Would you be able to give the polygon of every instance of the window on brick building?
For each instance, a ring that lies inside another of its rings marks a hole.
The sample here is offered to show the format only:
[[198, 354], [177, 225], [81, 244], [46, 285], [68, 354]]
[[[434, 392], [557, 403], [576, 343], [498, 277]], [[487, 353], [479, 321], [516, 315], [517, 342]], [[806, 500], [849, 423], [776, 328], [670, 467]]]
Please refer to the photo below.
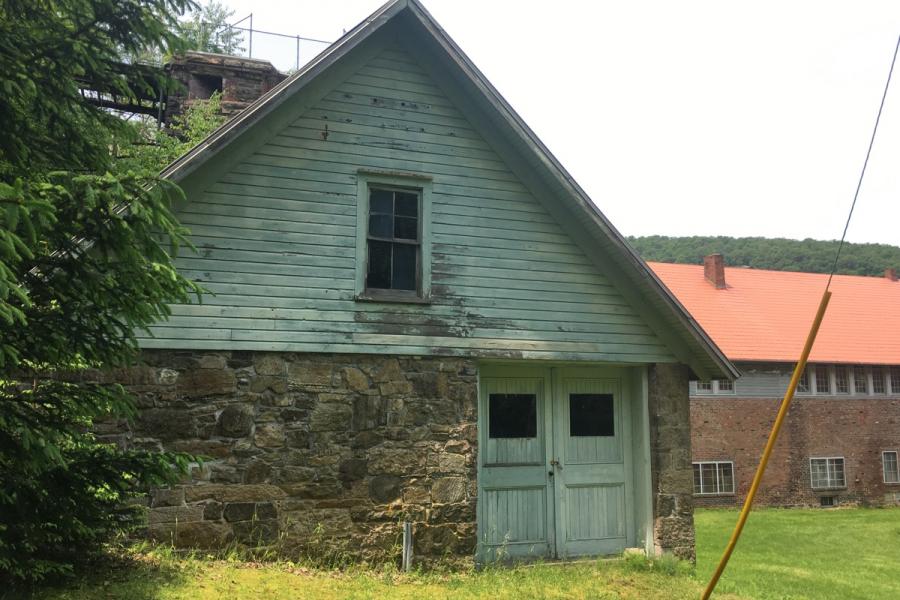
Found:
[[825, 366], [817, 366], [815, 369], [815, 393], [819, 395], [830, 394], [831, 392], [829, 368]]
[[696, 381], [696, 394], [733, 394], [735, 389], [733, 380], [711, 380], [709, 381]]
[[694, 495], [733, 495], [735, 488], [733, 470], [733, 461], [709, 461], [693, 463], [694, 479]]
[[804, 370], [800, 375], [797, 386], [796, 391], [797, 393], [804, 394], [810, 393], [810, 389], [809, 374], [807, 370]]
[[898, 455], [897, 451], [884, 451], [882, 454], [884, 481], [886, 483], [900, 483], [900, 470], [898, 470]]
[[868, 394], [868, 376], [865, 367], [858, 366], [853, 369], [853, 388], [855, 394]]
[[829, 489], [842, 488], [846, 487], [843, 457], [827, 457], [825, 458], [810, 458], [810, 465], [811, 487], [814, 489]]
[[872, 381], [872, 394], [885, 394], [886, 392], [884, 371], [878, 367], [873, 367], [871, 371]]
[[849, 375], [847, 367], [839, 366], [834, 368], [836, 394], [850, 394], [850, 386]]
[[890, 375], [891, 393], [896, 395], [900, 395], [900, 368], [892, 367], [890, 371]]

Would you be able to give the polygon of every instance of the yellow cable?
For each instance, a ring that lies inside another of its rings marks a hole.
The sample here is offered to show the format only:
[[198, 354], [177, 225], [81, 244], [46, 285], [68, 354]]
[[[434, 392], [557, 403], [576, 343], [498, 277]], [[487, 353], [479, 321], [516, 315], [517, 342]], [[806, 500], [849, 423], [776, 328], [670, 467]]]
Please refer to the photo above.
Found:
[[708, 600], [725, 568], [736, 545], [751, 510], [752, 504], [768, 462], [782, 424], [794, 395], [800, 376], [804, 372], [807, 361], [831, 296], [831, 292], [826, 289], [823, 295], [799, 361], [796, 366], [770, 434], [752, 483], [733, 533], [716, 569], [702, 595], [702, 600]]

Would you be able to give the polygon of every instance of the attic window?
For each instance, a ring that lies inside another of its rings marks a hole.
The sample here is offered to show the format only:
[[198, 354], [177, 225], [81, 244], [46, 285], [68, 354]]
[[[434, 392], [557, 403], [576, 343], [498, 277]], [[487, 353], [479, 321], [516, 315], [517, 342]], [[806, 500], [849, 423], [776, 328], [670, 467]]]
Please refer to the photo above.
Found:
[[411, 178], [361, 174], [357, 226], [357, 299], [398, 302], [426, 302], [430, 295], [430, 272], [429, 207], [430, 181]]
[[414, 292], [418, 290], [421, 236], [420, 231], [420, 191], [413, 189], [396, 189], [371, 187], [369, 191], [369, 212], [367, 238], [368, 253], [366, 283], [366, 289], [393, 290]]

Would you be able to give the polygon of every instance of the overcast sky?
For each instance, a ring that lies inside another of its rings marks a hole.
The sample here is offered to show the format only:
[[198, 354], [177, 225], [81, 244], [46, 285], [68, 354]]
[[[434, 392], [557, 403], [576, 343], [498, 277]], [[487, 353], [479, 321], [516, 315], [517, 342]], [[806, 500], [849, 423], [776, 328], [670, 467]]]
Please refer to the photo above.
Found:
[[[426, 7], [539, 136], [621, 232], [627, 235], [715, 235], [839, 239], [864, 157], [900, 27], [900, 1], [637, 1], [423, 0]], [[848, 240], [900, 245], [900, 71], [888, 99]], [[222, 0], [239, 18], [253, 12], [254, 28], [333, 41], [379, 7], [382, 0]], [[288, 44], [272, 60], [293, 62], [293, 45]], [[261, 39], [256, 38], [254, 56], [265, 50]], [[307, 61], [312, 48], [302, 48]]]

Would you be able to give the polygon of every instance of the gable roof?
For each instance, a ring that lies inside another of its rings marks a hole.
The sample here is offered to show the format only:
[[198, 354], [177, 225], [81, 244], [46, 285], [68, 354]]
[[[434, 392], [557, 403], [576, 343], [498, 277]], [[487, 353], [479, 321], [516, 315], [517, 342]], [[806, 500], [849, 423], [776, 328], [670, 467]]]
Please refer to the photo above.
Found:
[[552, 214], [570, 231], [578, 230], [587, 255], [611, 280], [679, 359], [690, 366], [698, 376], [734, 378], [740, 374], [691, 316], [677, 301], [543, 144], [417, 0], [394, 0], [384, 5], [294, 74], [286, 79], [165, 169], [161, 176], [177, 181], [183, 180], [231, 144], [246, 131], [310, 84], [354, 49], [390, 23], [402, 24], [404, 34], [415, 38], [416, 53], [424, 60], [429, 56], [462, 92], [458, 97], [471, 103], [469, 110], [479, 114], [482, 127], [492, 130], [497, 151], [507, 157], [514, 153], [524, 167], [516, 172], [527, 186], [541, 186], [545, 193], [535, 194]]
[[[826, 274], [775, 271], [725, 267], [726, 289], [718, 290], [704, 278], [704, 267], [700, 265], [649, 263], [652, 268], [690, 311], [731, 360], [797, 362], [828, 278]], [[832, 297], [810, 356], [810, 362], [900, 365], [900, 283], [887, 278], [835, 275], [831, 284]]]

